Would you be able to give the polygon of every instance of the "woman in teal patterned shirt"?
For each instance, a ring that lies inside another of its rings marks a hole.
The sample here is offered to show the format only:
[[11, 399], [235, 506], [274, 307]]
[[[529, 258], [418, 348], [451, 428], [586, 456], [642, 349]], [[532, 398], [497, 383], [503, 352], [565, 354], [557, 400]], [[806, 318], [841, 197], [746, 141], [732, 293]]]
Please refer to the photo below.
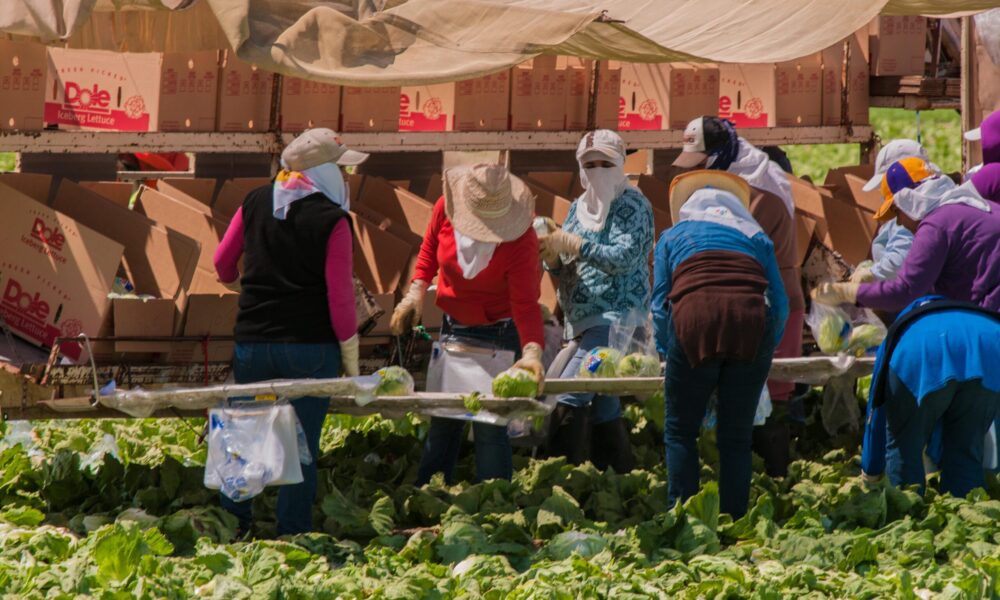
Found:
[[[565, 316], [565, 338], [578, 341], [578, 349], [563, 371], [562, 377], [575, 377], [583, 359], [592, 348], [608, 345], [610, 324], [634, 309], [648, 315], [650, 294], [649, 258], [654, 238], [653, 211], [642, 193], [630, 185], [624, 173], [625, 144], [614, 131], [597, 130], [584, 135], [576, 154], [585, 191], [572, 205], [562, 229], [556, 229], [539, 240], [545, 268], [559, 279], [558, 297]], [[629, 472], [634, 463], [618, 397], [591, 393], [560, 394], [552, 419], [549, 446], [549, 454], [566, 456], [575, 465], [590, 459], [600, 470], [611, 466], [618, 472]]]

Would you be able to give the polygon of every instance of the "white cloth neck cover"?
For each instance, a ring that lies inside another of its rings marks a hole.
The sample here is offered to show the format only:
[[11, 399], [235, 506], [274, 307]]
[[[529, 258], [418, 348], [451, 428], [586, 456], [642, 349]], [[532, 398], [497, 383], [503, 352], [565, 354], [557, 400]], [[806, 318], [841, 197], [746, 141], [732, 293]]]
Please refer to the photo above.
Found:
[[791, 192], [791, 186], [784, 171], [762, 151], [740, 138], [738, 155], [728, 169], [729, 172], [740, 176], [752, 186], [772, 193], [781, 198], [790, 214], [794, 215], [795, 207]]
[[901, 212], [915, 221], [919, 221], [938, 208], [942, 206], [954, 204], [963, 204], [988, 213], [992, 211], [988, 202], [981, 197], [971, 181], [958, 186], [949, 178], [944, 176], [937, 176], [924, 182], [915, 189], [904, 188], [893, 195], [893, 205]]
[[453, 227], [456, 244], [457, 259], [465, 279], [470, 280], [474, 278], [488, 266], [498, 245], [497, 243], [477, 241], [463, 235]]
[[683, 205], [679, 212], [680, 222], [689, 221], [710, 222], [734, 228], [749, 238], [763, 231], [747, 209], [734, 194], [718, 189], [712, 188], [704, 188], [695, 191]]
[[317, 192], [321, 193], [345, 211], [350, 211], [350, 198], [348, 186], [343, 177], [339, 166], [333, 163], [326, 163], [307, 169], [283, 181], [275, 180], [273, 188], [273, 216], [280, 220], [284, 220], [291, 205], [295, 202]]

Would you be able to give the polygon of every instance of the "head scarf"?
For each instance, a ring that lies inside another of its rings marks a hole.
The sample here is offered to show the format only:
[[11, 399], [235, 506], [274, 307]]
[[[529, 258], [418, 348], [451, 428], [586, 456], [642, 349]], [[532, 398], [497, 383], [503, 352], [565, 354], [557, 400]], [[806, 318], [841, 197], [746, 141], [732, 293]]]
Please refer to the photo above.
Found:
[[343, 177], [339, 166], [334, 163], [325, 163], [299, 172], [283, 169], [275, 179], [273, 187], [273, 216], [281, 221], [286, 218], [289, 209], [294, 202], [318, 192], [323, 194], [332, 202], [347, 212], [350, 208], [350, 198], [349, 189]]
[[[624, 171], [625, 154], [612, 157], [602, 152], [585, 152], [578, 160], [580, 168], [579, 172], [581, 184], [586, 191], [577, 199], [576, 218], [583, 229], [591, 231], [601, 231], [604, 227], [612, 202], [622, 195], [628, 185], [628, 181]], [[584, 163], [592, 160], [609, 161], [615, 166], [608, 168], [600, 167], [589, 169], [584, 168]]]
[[918, 187], [901, 189], [893, 194], [893, 203], [896, 209], [915, 221], [920, 221], [941, 206], [956, 204], [963, 204], [988, 213], [992, 211], [988, 202], [981, 197], [972, 183], [967, 182], [958, 187], [950, 178], [943, 176], [936, 176], [922, 182]]
[[679, 210], [680, 221], [695, 221], [710, 222], [733, 228], [739, 231], [748, 238], [763, 232], [760, 226], [753, 218], [749, 211], [734, 194], [720, 189], [708, 187], [695, 191]]
[[706, 168], [726, 171], [737, 157], [739, 151], [740, 141], [736, 130], [732, 123], [728, 120], [720, 119], [722, 125], [728, 136], [728, 141], [717, 148], [707, 150], [708, 156], [706, 163]]

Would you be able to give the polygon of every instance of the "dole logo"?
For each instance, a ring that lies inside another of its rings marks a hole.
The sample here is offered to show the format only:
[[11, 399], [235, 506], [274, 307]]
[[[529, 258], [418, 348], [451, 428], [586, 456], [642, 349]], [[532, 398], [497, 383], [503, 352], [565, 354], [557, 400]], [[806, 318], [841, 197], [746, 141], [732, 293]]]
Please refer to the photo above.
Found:
[[66, 240], [65, 236], [59, 231], [58, 227], [49, 228], [41, 218], [36, 218], [32, 227], [31, 236], [40, 241], [47, 246], [55, 250], [62, 250]]
[[47, 320], [50, 312], [50, 307], [48, 303], [41, 299], [40, 293], [36, 292], [33, 297], [29, 292], [24, 290], [19, 282], [10, 278], [3, 294], [3, 303], [16, 308], [19, 312], [43, 322]]
[[100, 89], [96, 82], [91, 89], [87, 88], [83, 88], [78, 84], [74, 82], [66, 82], [64, 92], [65, 104], [69, 106], [85, 109], [100, 110], [109, 110], [111, 101], [111, 95], [108, 91]]

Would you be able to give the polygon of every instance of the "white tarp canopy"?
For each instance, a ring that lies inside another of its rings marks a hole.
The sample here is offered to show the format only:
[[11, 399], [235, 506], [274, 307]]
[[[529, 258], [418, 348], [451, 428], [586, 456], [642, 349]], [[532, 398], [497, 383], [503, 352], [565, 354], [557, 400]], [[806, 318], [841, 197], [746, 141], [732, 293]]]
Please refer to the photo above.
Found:
[[0, 10], [0, 31], [83, 47], [133, 51], [235, 48], [240, 57], [271, 70], [337, 83], [385, 85], [458, 80], [504, 69], [544, 52], [614, 60], [660, 62], [683, 60], [768, 63], [796, 59], [837, 43], [881, 13], [901, 15], [948, 15], [1000, 6], [999, 0], [481, 0], [3, 0]]

